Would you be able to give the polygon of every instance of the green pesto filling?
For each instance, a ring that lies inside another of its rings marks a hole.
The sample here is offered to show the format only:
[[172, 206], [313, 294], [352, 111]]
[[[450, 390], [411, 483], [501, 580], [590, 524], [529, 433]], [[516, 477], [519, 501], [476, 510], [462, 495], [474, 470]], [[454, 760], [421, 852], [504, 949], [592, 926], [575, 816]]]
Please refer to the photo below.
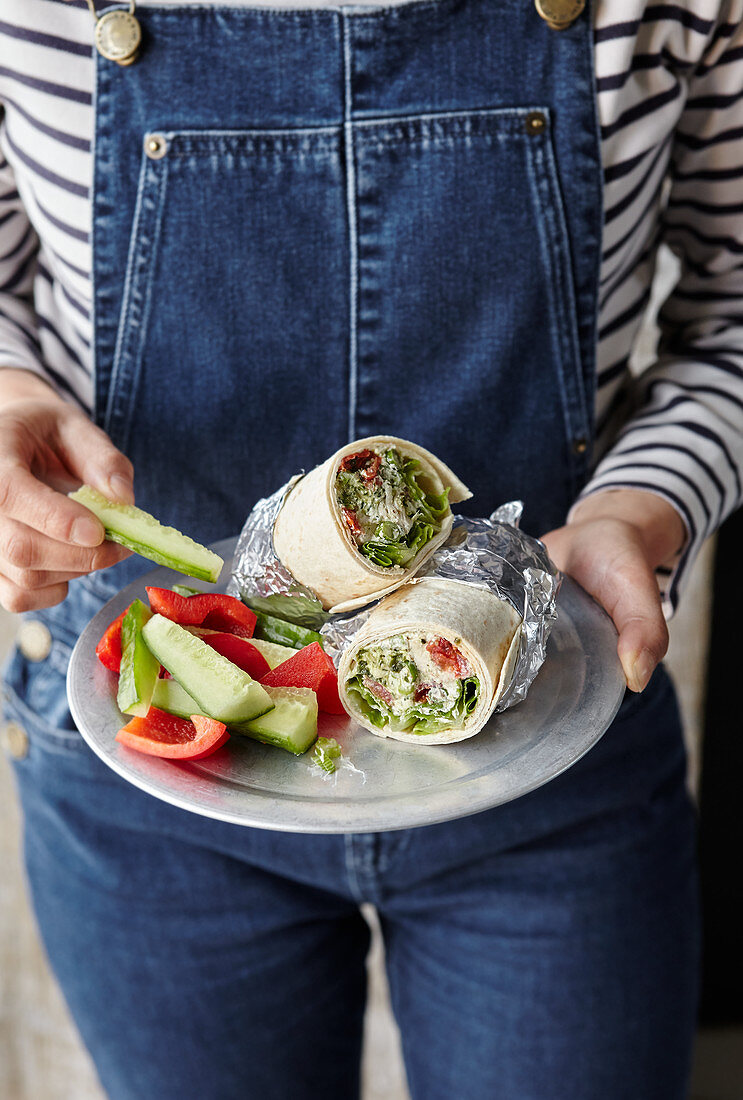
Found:
[[444, 517], [449, 514], [448, 487], [440, 494], [429, 493], [424, 488], [426, 477], [417, 459], [403, 457], [396, 448], [390, 448], [380, 455], [382, 461], [375, 477], [367, 481], [360, 471], [339, 471], [336, 478], [336, 491], [339, 507], [353, 513], [361, 532], [353, 533], [360, 552], [376, 565], [385, 568], [407, 565], [439, 533]]

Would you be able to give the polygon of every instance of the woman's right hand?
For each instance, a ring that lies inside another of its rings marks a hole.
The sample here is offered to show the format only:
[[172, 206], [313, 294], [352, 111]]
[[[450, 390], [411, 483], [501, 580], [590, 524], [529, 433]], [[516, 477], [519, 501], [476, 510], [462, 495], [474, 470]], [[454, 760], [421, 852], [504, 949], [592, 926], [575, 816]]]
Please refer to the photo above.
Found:
[[7, 368], [0, 370], [0, 603], [10, 612], [37, 610], [60, 602], [66, 597], [68, 580], [114, 564], [131, 553], [114, 543], [104, 542], [104, 527], [88, 510], [65, 495], [82, 483], [90, 484], [110, 498], [133, 503], [132, 464], [83, 413], [60, 398], [42, 379], [26, 371]]

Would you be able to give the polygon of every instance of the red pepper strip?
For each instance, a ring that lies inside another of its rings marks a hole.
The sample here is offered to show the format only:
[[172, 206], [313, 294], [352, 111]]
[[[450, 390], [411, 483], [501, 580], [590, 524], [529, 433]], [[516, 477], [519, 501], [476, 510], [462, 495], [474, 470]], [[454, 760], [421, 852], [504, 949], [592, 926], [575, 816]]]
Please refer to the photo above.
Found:
[[121, 635], [122, 623], [128, 609], [127, 608], [109, 625], [96, 647], [96, 656], [106, 668], [119, 674], [122, 653], [121, 644]]
[[207, 644], [240, 668], [253, 678], [259, 680], [270, 671], [270, 667], [264, 656], [255, 646], [245, 639], [229, 633], [211, 633], [203, 636], [202, 640]]
[[151, 706], [146, 717], [133, 719], [117, 733], [116, 740], [127, 747], [149, 755], [174, 759], [199, 759], [211, 754], [228, 740], [229, 736], [225, 724], [203, 716], [195, 715], [188, 721]]
[[167, 589], [152, 587], [146, 587], [152, 611], [184, 626], [199, 625], [220, 631], [231, 633], [244, 638], [252, 638], [257, 620], [254, 612], [235, 597], [219, 593], [207, 593], [186, 597]]
[[313, 642], [273, 669], [260, 680], [262, 684], [270, 686], [285, 686], [306, 687], [315, 691], [318, 699], [318, 708], [328, 713], [339, 714], [345, 713], [339, 697], [336, 669], [329, 655], [325, 653], [317, 642]]

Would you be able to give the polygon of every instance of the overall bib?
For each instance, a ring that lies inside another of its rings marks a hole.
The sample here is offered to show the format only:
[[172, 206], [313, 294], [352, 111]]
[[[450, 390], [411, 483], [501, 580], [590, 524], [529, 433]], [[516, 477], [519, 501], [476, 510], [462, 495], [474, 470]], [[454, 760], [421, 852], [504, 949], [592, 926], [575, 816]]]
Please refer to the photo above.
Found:
[[[134, 463], [138, 504], [206, 543], [237, 533], [254, 500], [355, 437], [385, 432], [413, 439], [439, 454], [473, 490], [470, 513], [483, 515], [508, 498], [525, 500], [524, 527], [537, 535], [561, 523], [590, 471], [602, 183], [589, 12], [560, 34], [549, 29], [528, 0], [421, 0], [396, 7], [299, 10], [140, 6], [144, 50], [130, 69], [97, 58], [94, 223], [96, 420]], [[357, 903], [375, 903], [385, 931], [393, 1001], [401, 1027], [411, 1094], [418, 1100], [620, 1100], [670, 1100], [684, 1095], [695, 1002], [693, 823], [684, 786], [684, 753], [671, 690], [662, 671], [642, 698], [630, 699], [599, 746], [564, 776], [512, 804], [446, 825], [375, 835], [333, 837], [274, 834], [206, 820], [166, 805], [126, 785], [86, 750], [66, 711], [63, 676], [71, 644], [100, 603], [147, 566], [134, 558], [72, 585], [65, 604], [40, 614], [55, 638], [50, 657], [35, 665], [16, 653], [7, 671], [6, 714], [28, 728], [31, 751], [16, 768], [24, 807], [28, 872], [47, 950], [112, 1100], [354, 1097], [357, 1093], [367, 931]]]

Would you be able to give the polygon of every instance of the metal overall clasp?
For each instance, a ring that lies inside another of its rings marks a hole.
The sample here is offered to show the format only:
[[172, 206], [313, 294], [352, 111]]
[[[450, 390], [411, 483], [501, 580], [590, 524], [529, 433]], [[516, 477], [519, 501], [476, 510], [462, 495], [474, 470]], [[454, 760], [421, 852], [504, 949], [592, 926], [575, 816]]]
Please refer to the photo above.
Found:
[[129, 11], [119, 9], [107, 12], [100, 16], [96, 13], [95, 0], [86, 0], [95, 21], [95, 45], [101, 56], [122, 66], [131, 65], [136, 59], [141, 42], [141, 29], [139, 21], [135, 16], [135, 0], [130, 0]]

